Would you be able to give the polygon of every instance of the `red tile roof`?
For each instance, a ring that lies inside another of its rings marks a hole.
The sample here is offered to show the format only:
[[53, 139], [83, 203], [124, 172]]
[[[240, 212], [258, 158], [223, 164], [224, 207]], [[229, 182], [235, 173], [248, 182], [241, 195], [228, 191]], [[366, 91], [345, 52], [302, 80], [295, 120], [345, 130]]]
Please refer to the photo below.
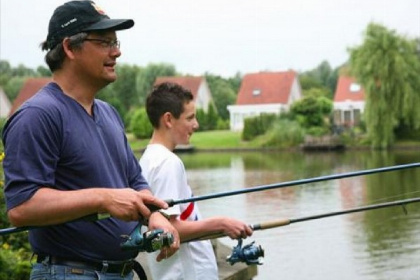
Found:
[[291, 93], [293, 82], [297, 76], [296, 72], [292, 71], [285, 72], [265, 72], [246, 74], [243, 78], [236, 102], [236, 105], [263, 104], [279, 103], [284, 104], [288, 103], [290, 93]]
[[48, 83], [52, 81], [52, 78], [48, 77], [49, 78], [28, 78], [25, 82], [16, 98], [13, 102], [12, 107], [10, 111], [9, 116], [13, 114], [23, 103], [34, 95], [44, 86]]
[[199, 76], [198, 77], [192, 76], [185, 76], [183, 77], [157, 77], [154, 84], [155, 85], [165, 82], [175, 83], [189, 90], [190, 90], [194, 97], [195, 99], [197, 96], [200, 85], [203, 81], [203, 77]]
[[[337, 84], [336, 91], [334, 97], [334, 102], [343, 102], [347, 100], [354, 101], [364, 101], [365, 99], [365, 94], [363, 89], [360, 84], [357, 83], [355, 78], [347, 76], [340, 76]], [[350, 89], [353, 88], [353, 91]]]

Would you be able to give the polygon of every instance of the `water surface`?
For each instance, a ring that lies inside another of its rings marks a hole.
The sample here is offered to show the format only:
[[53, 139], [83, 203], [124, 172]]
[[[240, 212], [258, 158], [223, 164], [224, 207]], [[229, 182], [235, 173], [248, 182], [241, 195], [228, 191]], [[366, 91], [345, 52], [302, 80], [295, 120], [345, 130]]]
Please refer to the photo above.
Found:
[[[420, 279], [420, 202], [406, 206], [407, 214], [401, 206], [338, 216], [291, 224], [287, 226], [258, 231], [250, 238], [244, 241], [245, 245], [253, 240], [265, 250], [264, 264], [258, 267], [258, 280], [295, 279], [329, 279], [352, 280], [391, 279], [395, 280]], [[420, 153], [416, 150], [393, 152], [350, 151], [338, 153], [298, 153], [286, 152], [268, 153], [260, 152], [238, 153], [197, 153], [180, 155], [185, 164], [190, 184], [196, 196], [229, 191], [289, 181], [410, 163], [420, 162]], [[409, 169], [326, 181], [202, 201], [198, 202], [201, 211], [204, 216], [226, 215], [240, 219], [250, 224], [254, 224], [286, 218], [297, 218], [384, 202], [416, 197], [420, 197], [420, 168]], [[222, 237], [221, 242], [233, 247], [237, 242]]]

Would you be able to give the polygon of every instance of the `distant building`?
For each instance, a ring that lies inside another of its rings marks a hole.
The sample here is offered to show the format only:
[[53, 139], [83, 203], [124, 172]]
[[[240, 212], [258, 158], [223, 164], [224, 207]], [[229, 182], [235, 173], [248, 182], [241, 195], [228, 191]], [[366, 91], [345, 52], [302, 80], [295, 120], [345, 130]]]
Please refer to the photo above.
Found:
[[10, 101], [9, 99], [2, 88], [0, 86], [0, 118], [7, 118], [11, 109], [12, 106]]
[[13, 103], [9, 115], [12, 115], [23, 103], [34, 95], [43, 87], [48, 83], [52, 81], [52, 78], [47, 78], [43, 77], [41, 78], [28, 78], [25, 82]]
[[182, 77], [157, 77], [154, 83], [154, 85], [160, 84], [166, 82], [175, 83], [191, 91], [194, 97], [194, 101], [196, 105], [197, 109], [202, 109], [207, 112], [210, 105], [216, 109], [212, 96], [212, 95], [206, 80], [205, 77], [197, 76], [184, 76]]
[[243, 129], [245, 118], [257, 116], [263, 113], [270, 113], [279, 114], [288, 111], [292, 103], [302, 98], [301, 89], [297, 73], [293, 71], [285, 72], [269, 72], [251, 73], [244, 76], [240, 88], [235, 105], [229, 105], [227, 108], [230, 114], [230, 129], [234, 131], [239, 131]]
[[333, 105], [334, 111], [334, 124], [340, 126], [351, 127], [356, 125], [360, 122], [361, 116], [364, 111], [365, 103], [365, 95], [364, 90], [360, 84], [358, 84], [355, 78], [347, 76], [340, 76], [337, 85], [334, 97]]

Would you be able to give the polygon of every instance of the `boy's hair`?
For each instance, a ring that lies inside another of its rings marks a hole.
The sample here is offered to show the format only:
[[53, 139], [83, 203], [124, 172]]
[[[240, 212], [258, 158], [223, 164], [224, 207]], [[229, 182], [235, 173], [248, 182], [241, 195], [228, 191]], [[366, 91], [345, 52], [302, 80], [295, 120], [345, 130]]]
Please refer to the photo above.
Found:
[[148, 117], [151, 123], [154, 128], [159, 128], [159, 123], [160, 117], [166, 113], [166, 112], [170, 112], [177, 120], [182, 113], [184, 109], [184, 104], [186, 104], [193, 100], [193, 95], [190, 91], [177, 84], [167, 82], [156, 85], [151, 92], [147, 97], [146, 102], [146, 109]]

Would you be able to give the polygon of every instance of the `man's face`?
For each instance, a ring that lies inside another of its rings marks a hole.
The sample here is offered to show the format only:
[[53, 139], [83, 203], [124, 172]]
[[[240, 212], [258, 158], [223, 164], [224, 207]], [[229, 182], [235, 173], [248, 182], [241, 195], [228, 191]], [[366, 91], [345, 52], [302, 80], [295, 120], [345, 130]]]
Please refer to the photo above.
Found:
[[184, 110], [178, 119], [174, 119], [173, 126], [174, 134], [173, 132], [174, 141], [177, 145], [181, 144], [186, 145], [190, 143], [190, 138], [194, 132], [198, 129], [199, 125], [196, 116], [196, 112], [195, 103], [192, 101], [184, 104]]
[[92, 83], [97, 82], [106, 85], [116, 80], [117, 76], [115, 70], [116, 60], [121, 54], [117, 41], [116, 33], [113, 31], [112, 31], [98, 33], [94, 32], [89, 33], [83, 44], [82, 48], [77, 54], [77, 67], [78, 73], [82, 74], [85, 78], [90, 80]]

